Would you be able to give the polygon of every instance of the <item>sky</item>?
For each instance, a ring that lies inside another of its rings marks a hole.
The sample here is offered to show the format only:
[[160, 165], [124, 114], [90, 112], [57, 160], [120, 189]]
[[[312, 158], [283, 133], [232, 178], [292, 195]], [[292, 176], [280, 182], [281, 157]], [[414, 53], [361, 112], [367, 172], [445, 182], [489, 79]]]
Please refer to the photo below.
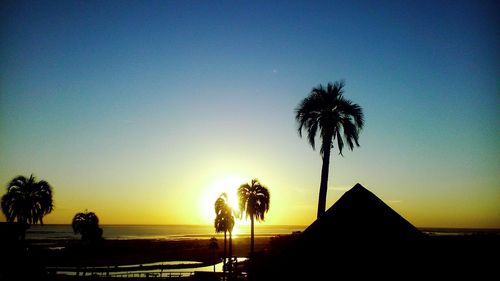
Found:
[[264, 224], [307, 225], [315, 221], [322, 159], [297, 132], [294, 110], [316, 85], [345, 80], [345, 96], [363, 108], [366, 122], [360, 137], [360, 147], [341, 156], [334, 150], [332, 154], [328, 187], [327, 208], [358, 181], [417, 227], [476, 227], [500, 228], [500, 142], [498, 105], [500, 94], [499, 22], [500, 4], [496, 1], [132, 1], [1, 1], [0, 11], [0, 195], [5, 193], [7, 184], [16, 175], [33, 175], [50, 183], [54, 191], [55, 210], [44, 219], [44, 223], [70, 223], [75, 213], [87, 210], [95, 212], [103, 224], [213, 224], [213, 204], [221, 191], [232, 193], [241, 184], [257, 177], [271, 192], [271, 203]]

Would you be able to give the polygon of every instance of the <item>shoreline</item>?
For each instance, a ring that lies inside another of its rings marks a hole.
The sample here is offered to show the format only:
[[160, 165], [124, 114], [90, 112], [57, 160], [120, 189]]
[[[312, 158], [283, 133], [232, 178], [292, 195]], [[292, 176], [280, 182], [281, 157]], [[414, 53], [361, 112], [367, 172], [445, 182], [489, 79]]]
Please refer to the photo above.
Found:
[[[222, 259], [224, 248], [224, 239], [218, 239], [218, 249], [214, 253], [209, 247], [209, 238], [201, 239], [165, 240], [161, 239], [105, 239], [93, 244], [86, 243], [79, 240], [68, 239], [64, 240], [27, 240], [29, 247], [38, 260], [43, 261], [44, 266], [55, 267], [114, 266], [133, 265], [172, 261], [187, 261], [200, 262], [206, 265], [212, 265]], [[233, 256], [242, 257], [248, 257], [250, 249], [250, 238], [234, 238], [233, 243]], [[267, 237], [255, 237], [255, 251], [266, 251], [273, 236]]]
[[[101, 225], [103, 232], [103, 238], [108, 239], [130, 240], [141, 239], [185, 240], [198, 239], [208, 239], [212, 237], [219, 239], [223, 239], [224, 233], [215, 233], [213, 225], [112, 225]], [[44, 226], [38, 225], [34, 225], [29, 228], [26, 234], [26, 239], [37, 240], [42, 240], [46, 239], [55, 240], [63, 240], [68, 239], [79, 240], [80, 236], [73, 233], [72, 225], [64, 224], [45, 224]], [[298, 225], [259, 225], [256, 229], [255, 237], [271, 237], [277, 235], [291, 234], [295, 231], [302, 231], [307, 227]], [[237, 225], [233, 234], [233, 238], [249, 238], [251, 233], [249, 225]]]
[[[209, 248], [210, 238], [157, 239], [104, 239], [98, 242], [91, 244], [75, 239], [37, 239], [25, 240], [33, 255], [46, 266], [63, 267], [92, 266], [112, 266], [135, 265], [172, 261], [199, 262], [208, 265], [212, 265], [222, 259], [224, 250], [224, 239], [218, 239], [218, 249], [214, 252]], [[451, 243], [466, 244], [477, 241], [498, 241], [500, 237], [500, 232], [481, 232], [456, 234], [452, 233], [427, 233], [426, 243], [446, 244]], [[285, 238], [277, 239], [275, 245], [281, 241], [293, 238], [293, 234], [280, 234], [261, 237], [255, 237], [255, 252], [266, 252], [273, 247], [272, 238]], [[250, 237], [237, 237], [232, 240], [233, 256], [240, 257], [248, 257], [250, 249]]]
[[[162, 272], [166, 274], [168, 270], [193, 274], [198, 266], [203, 267], [212, 266], [220, 261], [223, 255], [223, 239], [218, 240], [219, 249], [214, 254], [209, 248], [209, 239], [166, 240], [150, 239], [120, 240], [107, 239], [91, 244], [77, 240], [26, 240], [31, 265], [42, 273], [69, 275], [76, 272], [86, 272], [92, 274], [108, 273], [127, 274], [148, 274]], [[302, 255], [300, 249], [292, 247], [298, 236], [292, 235], [275, 235], [276, 239], [256, 237], [255, 242], [256, 258], [254, 268], [259, 275], [259, 270], [277, 270], [278, 273], [289, 268], [286, 262], [277, 264], [275, 269], [268, 265], [284, 260], [298, 267], [303, 261], [309, 266], [317, 266], [314, 259], [306, 258], [310, 255], [314, 256], [326, 250], [332, 250], [343, 254], [319, 261], [319, 265], [325, 267], [335, 262], [348, 268], [353, 265], [343, 258], [344, 253], [350, 259], [357, 259], [361, 256], [366, 256], [364, 261], [358, 260], [364, 265], [371, 266], [366, 257], [382, 257], [401, 266], [398, 262], [404, 260], [413, 260], [418, 268], [432, 268], [446, 260], [451, 260], [464, 266], [468, 263], [476, 264], [480, 261], [486, 264], [492, 260], [484, 259], [488, 254], [496, 253], [500, 243], [500, 234], [477, 233], [470, 235], [427, 235], [421, 239], [402, 244], [397, 243], [387, 252], [379, 251], [390, 244], [375, 244], [364, 249], [363, 244], [356, 246], [341, 240], [333, 241], [324, 248], [312, 247], [304, 248], [306, 255]], [[234, 238], [233, 243], [233, 256], [247, 257], [250, 249], [250, 238]], [[180, 265], [181, 262], [198, 262], [198, 265], [190, 264]], [[12, 269], [21, 264], [12, 263]], [[401, 258], [394, 258], [393, 251]], [[64, 276], [61, 280], [72, 277]], [[54, 246], [62, 248], [49, 249]], [[248, 266], [244, 261], [243, 266]], [[11, 270], [10, 266], [5, 268]]]
[[[222, 259], [224, 250], [224, 238], [217, 238], [218, 248], [214, 253], [209, 247], [211, 237], [202, 238], [198, 237], [194, 238], [182, 236], [176, 239], [168, 238], [161, 238], [153, 239], [149, 238], [131, 239], [104, 239], [95, 243], [84, 242], [78, 239], [27, 239], [26, 244], [33, 256], [45, 266], [62, 267], [94, 266], [110, 266], [133, 265], [172, 261], [200, 262], [207, 265], [212, 265]], [[499, 241], [500, 233], [496, 231], [482, 232], [464, 232], [460, 233], [452, 232], [444, 232], [440, 229], [427, 229], [425, 242], [441, 244], [453, 243], [458, 245], [472, 241]], [[275, 239], [274, 246], [281, 241], [285, 240], [289, 237], [293, 238], [294, 234], [275, 234], [255, 237], [255, 252], [266, 252], [273, 247], [273, 238], [281, 237], [286, 239]], [[236, 237], [232, 239], [233, 256], [240, 257], [248, 257], [250, 250], [250, 237]], [[227, 251], [229, 252], [229, 245]]]

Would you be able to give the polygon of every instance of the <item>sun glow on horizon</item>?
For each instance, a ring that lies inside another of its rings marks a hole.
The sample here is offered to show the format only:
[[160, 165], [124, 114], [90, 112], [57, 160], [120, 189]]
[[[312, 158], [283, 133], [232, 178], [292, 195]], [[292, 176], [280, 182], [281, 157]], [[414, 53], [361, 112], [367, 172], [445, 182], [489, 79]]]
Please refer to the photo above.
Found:
[[204, 221], [209, 222], [213, 224], [215, 217], [214, 203], [220, 195], [224, 192], [227, 194], [229, 203], [235, 214], [235, 225], [233, 231], [233, 236], [238, 234], [239, 232], [237, 225], [242, 224], [247, 224], [246, 220], [242, 220], [236, 215], [240, 214], [237, 192], [238, 187], [248, 181], [245, 177], [237, 175], [224, 175], [213, 180], [205, 189], [200, 198], [199, 212], [203, 214]]

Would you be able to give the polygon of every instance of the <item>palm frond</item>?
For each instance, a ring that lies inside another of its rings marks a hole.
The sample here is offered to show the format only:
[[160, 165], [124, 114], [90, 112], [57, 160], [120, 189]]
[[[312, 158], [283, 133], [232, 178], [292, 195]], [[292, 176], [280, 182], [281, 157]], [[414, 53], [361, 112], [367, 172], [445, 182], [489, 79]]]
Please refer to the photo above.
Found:
[[241, 185], [238, 189], [238, 193], [240, 210], [245, 213], [247, 218], [252, 217], [259, 221], [264, 220], [265, 213], [269, 211], [270, 194], [268, 189], [264, 186], [256, 179], [252, 179], [250, 184], [246, 183]]
[[344, 145], [344, 143], [342, 137], [340, 133], [340, 130], [337, 130], [336, 133], [337, 146], [339, 151], [339, 154], [343, 156], [342, 152]]
[[355, 123], [355, 126], [359, 128], [360, 129], [362, 129], [364, 124], [364, 115], [361, 107], [357, 104], [355, 104], [351, 101], [344, 98], [343, 98], [339, 100], [339, 104], [338, 108], [341, 113], [344, 117], [348, 117], [353, 119]]
[[[334, 83], [328, 83], [326, 87], [320, 85], [312, 89], [308, 96], [301, 101], [295, 110], [296, 114], [295, 118], [298, 125], [299, 136], [302, 137], [303, 131], [307, 131], [307, 138], [314, 150], [316, 135], [319, 133], [323, 143], [320, 152], [323, 157], [326, 147], [331, 148], [333, 139], [336, 139], [339, 150], [341, 156], [345, 143], [352, 150], [355, 144], [359, 146], [358, 139], [358, 135], [364, 124], [364, 118], [362, 108], [358, 105], [347, 99], [343, 96], [345, 83], [344, 81], [337, 81]], [[353, 120], [348, 122], [345, 120]]]
[[341, 121], [343, 129], [344, 135], [344, 137], [346, 140], [351, 151], [354, 147], [354, 144], [359, 147], [358, 138], [358, 129], [351, 119], [347, 118], [346, 118]]

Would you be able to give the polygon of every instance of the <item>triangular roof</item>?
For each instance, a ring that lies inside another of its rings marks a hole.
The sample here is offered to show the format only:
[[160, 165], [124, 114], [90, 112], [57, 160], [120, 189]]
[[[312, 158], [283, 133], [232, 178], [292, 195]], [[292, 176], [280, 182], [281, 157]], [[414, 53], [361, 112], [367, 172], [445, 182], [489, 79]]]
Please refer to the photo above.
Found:
[[359, 184], [348, 191], [318, 219], [299, 235], [292, 236], [287, 248], [281, 249], [277, 247], [272, 257], [267, 261], [262, 262], [260, 271], [254, 272], [257, 276], [254, 280], [323, 280], [334, 279], [345, 280], [366, 279], [368, 274], [371, 280], [375, 276], [385, 279], [395, 272], [393, 268], [414, 270], [413, 264], [408, 262], [418, 251], [424, 236], [419, 230], [387, 205], [375, 195]]
[[336, 236], [338, 237], [368, 239], [396, 239], [419, 238], [422, 234], [420, 231], [371, 192], [358, 183], [353, 188], [348, 191], [331, 207], [326, 211], [324, 215], [311, 224], [303, 233], [304, 238], [318, 239], [322, 237], [329, 239]]
[[412, 276], [419, 280], [434, 276], [443, 277], [447, 279], [466, 276], [486, 276], [495, 270], [496, 260], [487, 257], [497, 249], [499, 244], [495, 236], [430, 237], [423, 234], [371, 192], [359, 184], [343, 195], [324, 215], [313, 223], [301, 235], [293, 235], [282, 241], [284, 247], [277, 242], [269, 255], [250, 259], [254, 263], [249, 274], [254, 280], [359, 280], [369, 279], [393, 280], [408, 279]]

